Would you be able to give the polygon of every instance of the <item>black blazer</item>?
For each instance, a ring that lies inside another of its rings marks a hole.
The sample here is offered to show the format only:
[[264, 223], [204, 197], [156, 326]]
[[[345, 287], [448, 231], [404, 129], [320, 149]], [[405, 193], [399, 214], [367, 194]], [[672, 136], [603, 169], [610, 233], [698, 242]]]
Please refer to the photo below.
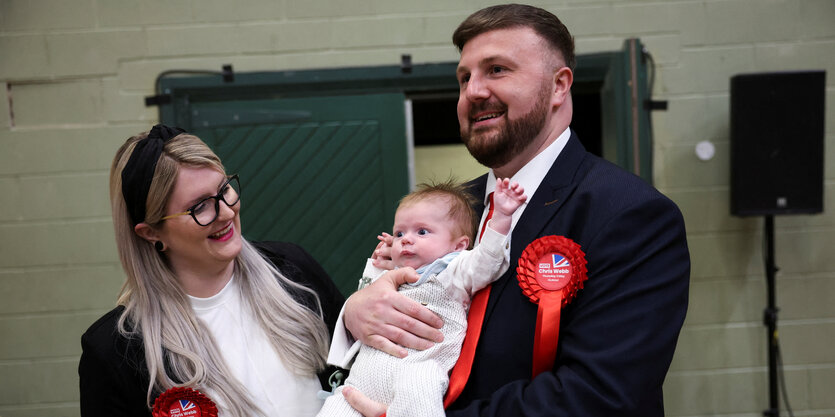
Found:
[[[150, 378], [145, 363], [144, 350], [141, 339], [128, 339], [119, 335], [116, 326], [124, 307], [120, 306], [110, 311], [94, 323], [82, 336], [81, 341], [83, 351], [79, 365], [81, 415], [85, 417], [98, 416], [125, 416], [148, 417], [152, 414], [146, 404], [146, 394]], [[334, 326], [344, 299], [322, 267], [306, 252], [295, 244], [280, 242], [253, 243], [285, 276], [314, 290], [320, 299], [325, 321], [332, 336]], [[291, 288], [291, 293], [301, 302], [315, 310], [312, 297]], [[329, 368], [319, 373], [320, 380], [325, 381], [334, 369]], [[158, 396], [161, 392], [153, 392], [152, 401]]]
[[[462, 394], [447, 412], [447, 416], [638, 416], [642, 417], [663, 416], [662, 385], [671, 361], [687, 308], [690, 264], [683, 219], [676, 205], [641, 179], [585, 151], [574, 132], [549, 171], [512, 232], [510, 269], [493, 285], [470, 378]], [[557, 356], [552, 372], [544, 372], [532, 380], [532, 356], [537, 307], [522, 294], [515, 273], [517, 261], [525, 247], [535, 239], [547, 235], [562, 235], [580, 244], [588, 262], [588, 279], [572, 303], [562, 309]], [[472, 182], [472, 193], [483, 202], [487, 175]]]

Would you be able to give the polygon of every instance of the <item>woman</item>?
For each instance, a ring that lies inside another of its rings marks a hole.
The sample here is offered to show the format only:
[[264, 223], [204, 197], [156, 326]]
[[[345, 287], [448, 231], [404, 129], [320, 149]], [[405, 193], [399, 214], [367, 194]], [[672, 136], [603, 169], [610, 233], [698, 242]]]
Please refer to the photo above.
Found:
[[148, 133], [130, 138], [118, 151], [111, 167], [110, 192], [117, 247], [127, 278], [119, 297], [118, 306], [93, 324], [82, 337], [83, 351], [79, 367], [82, 416], [149, 416], [155, 399], [163, 392], [179, 385], [200, 390], [217, 405], [221, 416], [284, 415], [292, 416], [315, 415], [322, 403], [316, 395], [320, 387], [318, 376], [327, 375], [325, 359], [334, 323], [344, 300], [324, 270], [300, 247], [285, 243], [251, 244], [240, 236], [240, 188], [237, 176], [227, 176], [219, 159], [201, 140], [178, 129], [157, 125]]

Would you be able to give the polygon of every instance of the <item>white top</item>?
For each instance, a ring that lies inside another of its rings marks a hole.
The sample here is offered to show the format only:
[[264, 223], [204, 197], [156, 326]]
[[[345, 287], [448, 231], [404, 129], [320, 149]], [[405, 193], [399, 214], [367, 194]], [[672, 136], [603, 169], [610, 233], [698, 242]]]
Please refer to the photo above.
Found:
[[[514, 229], [519, 219], [544, 178], [567, 143], [570, 137], [570, 128], [566, 128], [556, 140], [519, 170], [511, 179], [519, 184], [523, 187], [528, 198], [512, 215], [511, 231]], [[484, 218], [487, 214], [488, 195], [495, 190], [496, 177], [492, 169], [489, 169], [485, 192], [483, 199], [485, 207], [479, 226], [479, 232], [476, 236], [480, 235]]]
[[[234, 277], [218, 294], [208, 298], [189, 297], [197, 317], [205, 323], [217, 343], [224, 360], [233, 374], [248, 390], [253, 400], [266, 416], [315, 416], [323, 403], [316, 395], [321, 388], [317, 376], [301, 377], [287, 369], [250, 312], [243, 308], [239, 287]], [[224, 406], [210, 391], [205, 393], [217, 404], [222, 417]]]

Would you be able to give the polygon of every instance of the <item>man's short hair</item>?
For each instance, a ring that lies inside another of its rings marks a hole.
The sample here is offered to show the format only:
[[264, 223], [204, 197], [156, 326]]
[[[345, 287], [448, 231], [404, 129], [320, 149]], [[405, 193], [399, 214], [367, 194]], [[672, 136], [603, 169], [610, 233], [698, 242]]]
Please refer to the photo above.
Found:
[[527, 5], [515, 4], [504, 4], [482, 9], [472, 14], [460, 24], [453, 34], [453, 42], [460, 52], [468, 41], [479, 35], [493, 30], [523, 27], [530, 28], [547, 41], [553, 49], [561, 54], [566, 66], [573, 71], [576, 65], [576, 59], [574, 53], [574, 39], [564, 24], [553, 14], [543, 9]]

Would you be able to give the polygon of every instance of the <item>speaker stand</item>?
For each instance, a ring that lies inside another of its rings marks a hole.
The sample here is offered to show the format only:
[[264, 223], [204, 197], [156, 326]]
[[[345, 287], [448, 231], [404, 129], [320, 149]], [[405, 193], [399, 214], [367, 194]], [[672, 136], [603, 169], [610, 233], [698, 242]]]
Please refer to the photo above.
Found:
[[769, 402], [770, 408], [763, 412], [764, 417], [779, 417], [779, 403], [777, 369], [777, 357], [779, 348], [777, 330], [777, 321], [778, 309], [775, 304], [775, 276], [778, 269], [775, 264], [774, 255], [774, 220], [773, 215], [765, 215], [765, 222], [766, 256], [765, 262], [767, 290], [767, 299], [768, 303], [764, 313], [764, 323], [767, 328], [768, 358]]

